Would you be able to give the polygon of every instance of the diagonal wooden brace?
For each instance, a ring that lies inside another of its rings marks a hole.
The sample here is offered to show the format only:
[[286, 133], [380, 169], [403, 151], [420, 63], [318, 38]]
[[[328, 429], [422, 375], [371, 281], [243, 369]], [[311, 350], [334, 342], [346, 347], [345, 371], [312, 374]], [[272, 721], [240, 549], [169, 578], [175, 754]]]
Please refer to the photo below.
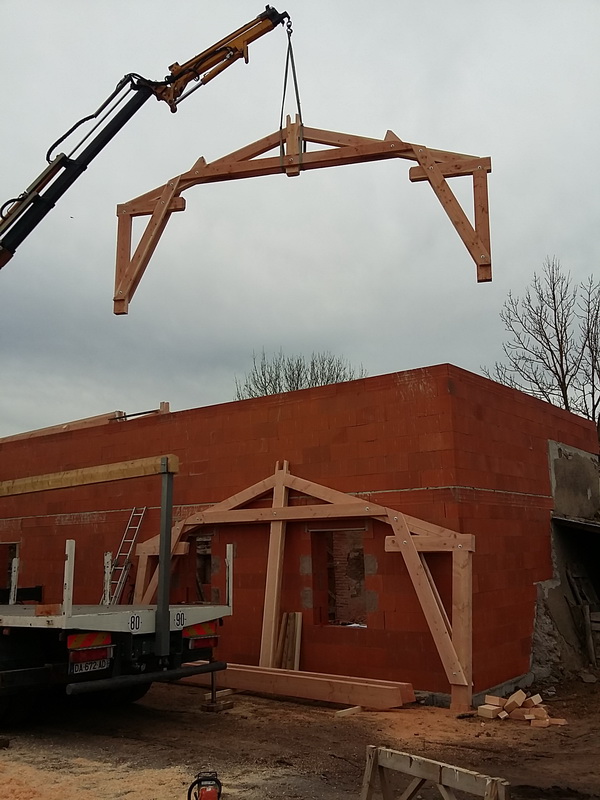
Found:
[[[489, 226], [487, 222], [487, 190], [484, 197], [481, 183], [477, 184], [479, 191], [479, 215], [477, 211], [477, 198], [475, 204], [476, 208], [475, 227], [473, 227], [448, 184], [440, 167], [426, 147], [415, 145], [414, 150], [415, 155], [426, 177], [456, 230], [477, 265], [477, 282], [491, 281], [491, 256], [489, 250]], [[487, 232], [482, 240], [477, 226], [478, 221], [480, 230], [485, 228]], [[486, 180], [487, 173], [482, 168], [479, 173]], [[485, 200], [485, 214], [482, 206]]]
[[114, 302], [114, 314], [126, 314], [128, 310], [128, 305], [131, 300], [170, 217], [172, 212], [180, 209], [176, 207], [172, 208], [172, 202], [180, 184], [179, 176], [166, 183], [155, 205], [147, 226], [136, 248], [135, 253], [131, 256], [131, 239], [132, 215], [119, 207], [118, 212], [119, 228]]
[[452, 633], [449, 627], [446, 615], [441, 612], [439, 605], [439, 598], [432, 590], [431, 584], [422, 563], [407, 525], [400, 512], [394, 512], [390, 510], [388, 514], [388, 520], [401, 547], [401, 551], [409, 574], [429, 627], [450, 685], [467, 685], [463, 667], [460, 662], [452, 641]]

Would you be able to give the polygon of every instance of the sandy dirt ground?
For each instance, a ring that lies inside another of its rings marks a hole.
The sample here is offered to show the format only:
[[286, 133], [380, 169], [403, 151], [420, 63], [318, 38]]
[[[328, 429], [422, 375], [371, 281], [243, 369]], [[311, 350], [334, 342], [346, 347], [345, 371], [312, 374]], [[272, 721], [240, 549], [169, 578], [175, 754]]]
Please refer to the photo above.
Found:
[[[254, 800], [284, 798], [311, 800], [358, 798], [368, 744], [382, 745], [505, 778], [511, 782], [511, 796], [519, 800], [546, 798], [553, 800], [600, 799], [600, 684], [585, 684], [578, 681], [556, 687], [556, 695], [548, 701], [552, 716], [568, 718], [568, 726], [533, 730], [526, 723], [487, 721], [474, 717], [460, 719], [449, 710], [417, 705], [391, 712], [367, 712], [336, 718], [334, 707], [242, 694], [235, 695], [233, 709], [216, 715], [199, 711], [202, 691], [193, 687], [156, 685], [139, 703], [115, 710], [103, 708], [38, 709], [38, 718], [26, 727], [1, 729], [0, 736], [9, 740], [9, 747], [0, 750], [0, 800], [186, 800], [188, 784], [200, 770], [216, 770], [224, 785], [223, 798]], [[421, 800], [439, 796], [436, 791], [421, 790]]]

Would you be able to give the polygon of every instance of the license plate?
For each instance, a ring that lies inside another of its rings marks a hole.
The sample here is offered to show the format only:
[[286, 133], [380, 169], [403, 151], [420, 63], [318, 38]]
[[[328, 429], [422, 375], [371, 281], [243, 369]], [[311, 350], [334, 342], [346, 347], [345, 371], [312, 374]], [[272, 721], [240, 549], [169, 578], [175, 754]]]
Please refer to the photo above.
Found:
[[78, 674], [107, 669], [110, 663], [110, 659], [101, 659], [84, 662], [70, 664], [70, 674]]

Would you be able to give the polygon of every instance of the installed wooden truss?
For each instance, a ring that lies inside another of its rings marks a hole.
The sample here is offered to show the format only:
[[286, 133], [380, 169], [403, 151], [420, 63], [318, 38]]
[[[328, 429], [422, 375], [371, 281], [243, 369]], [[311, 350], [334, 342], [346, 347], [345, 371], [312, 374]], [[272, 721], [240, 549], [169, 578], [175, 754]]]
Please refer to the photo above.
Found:
[[[185, 210], [185, 201], [180, 194], [194, 185], [281, 173], [294, 176], [305, 170], [395, 158], [410, 160], [419, 164], [408, 171], [411, 182], [428, 181], [468, 250], [477, 267], [477, 281], [491, 281], [491, 257], [487, 181], [487, 173], [491, 172], [491, 159], [433, 149], [401, 140], [394, 132], [388, 131], [382, 140], [302, 126], [297, 116], [293, 123], [288, 116], [286, 127], [211, 163], [207, 163], [202, 156], [188, 171], [173, 178], [165, 184], [117, 207], [118, 224], [114, 314], [127, 314], [129, 304], [172, 213]], [[447, 178], [466, 175], [473, 177], [474, 212], [472, 224], [448, 184]], [[151, 217], [132, 255], [132, 219], [141, 216]], [[307, 144], [325, 145], [325, 149], [307, 151]], [[274, 149], [279, 151], [276, 156], [260, 157]]]
[[[389, 525], [392, 530], [385, 543], [385, 551], [401, 553], [451, 687], [452, 708], [463, 710], [470, 707], [472, 694], [472, 568], [471, 555], [475, 545], [473, 536], [459, 533], [295, 476], [290, 473], [286, 461], [282, 467], [277, 464], [274, 474], [263, 480], [202, 512], [196, 513], [174, 525], [172, 531], [171, 551], [173, 555], [185, 552], [185, 538], [203, 525], [270, 523], [270, 530], [260, 654], [260, 667], [274, 667], [275, 661], [286, 522], [291, 521], [306, 521], [349, 518], [373, 518]], [[158, 582], [158, 567], [155, 562], [158, 551], [158, 536], [137, 546], [139, 559], [134, 598], [135, 603], [149, 604], [153, 600]], [[452, 614], [449, 620], [432, 576], [423, 557], [424, 552], [452, 552]], [[318, 500], [318, 504], [289, 506], [287, 501], [290, 490]], [[271, 506], [258, 508], [242, 507], [269, 493], [273, 494]], [[154, 558], [154, 568], [148, 580], [149, 561]]]

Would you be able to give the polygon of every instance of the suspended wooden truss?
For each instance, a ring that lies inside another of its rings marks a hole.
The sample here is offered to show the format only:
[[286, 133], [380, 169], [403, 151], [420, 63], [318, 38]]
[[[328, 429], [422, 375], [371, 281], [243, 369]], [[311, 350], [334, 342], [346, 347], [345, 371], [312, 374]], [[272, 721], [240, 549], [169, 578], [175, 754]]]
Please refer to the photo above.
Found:
[[[270, 522], [270, 530], [260, 654], [260, 667], [273, 667], [275, 662], [286, 523], [290, 521], [372, 518], [391, 526], [391, 535], [386, 537], [385, 550], [402, 556], [434, 641], [451, 688], [452, 709], [464, 710], [470, 707], [472, 694], [472, 555], [475, 545], [473, 536], [456, 532], [348, 494], [305, 480], [290, 473], [287, 461], [277, 465], [274, 474], [225, 500], [178, 522], [172, 529], [171, 554], [176, 555], [186, 553], [186, 538], [203, 525], [237, 525]], [[150, 604], [158, 586], [158, 536], [138, 545], [136, 552], [139, 558], [134, 599], [135, 603]], [[423, 555], [428, 552], [450, 552], [452, 556], [452, 614], [449, 618]], [[288, 505], [289, 490], [317, 499], [318, 504], [302, 505]], [[271, 506], [258, 508], [243, 508], [248, 504], [271, 493]], [[151, 557], [153, 569], [149, 574]]]
[[[414, 182], [428, 181], [477, 266], [477, 281], [482, 282], [491, 281], [491, 256], [487, 180], [487, 175], [491, 170], [491, 159], [434, 149], [403, 141], [390, 130], [382, 140], [303, 126], [297, 116], [293, 123], [288, 116], [286, 128], [271, 134], [235, 152], [209, 163], [201, 157], [188, 171], [173, 178], [163, 185], [117, 207], [118, 224], [114, 314], [126, 314], [131, 300], [172, 213], [185, 210], [186, 205], [181, 193], [194, 185], [281, 173], [295, 177], [305, 170], [397, 158], [413, 161], [418, 164], [409, 170], [409, 179]], [[447, 178], [472, 175], [474, 207], [472, 224], [449, 186]], [[132, 254], [132, 219], [144, 215], [150, 218], [136, 248]], [[308, 144], [325, 146], [312, 151], [308, 150]], [[273, 150], [279, 150], [276, 155], [261, 157]]]

